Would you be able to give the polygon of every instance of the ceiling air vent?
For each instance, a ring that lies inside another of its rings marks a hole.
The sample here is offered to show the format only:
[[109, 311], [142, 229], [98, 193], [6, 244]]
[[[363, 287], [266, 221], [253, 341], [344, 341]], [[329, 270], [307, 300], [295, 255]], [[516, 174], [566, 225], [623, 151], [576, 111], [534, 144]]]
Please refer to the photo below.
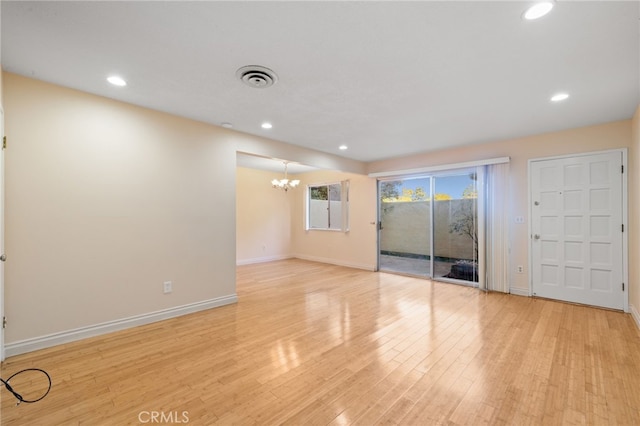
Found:
[[237, 70], [236, 75], [242, 82], [251, 87], [256, 88], [266, 88], [271, 86], [277, 82], [277, 75], [271, 70], [265, 67], [254, 65], [247, 66], [244, 66]]

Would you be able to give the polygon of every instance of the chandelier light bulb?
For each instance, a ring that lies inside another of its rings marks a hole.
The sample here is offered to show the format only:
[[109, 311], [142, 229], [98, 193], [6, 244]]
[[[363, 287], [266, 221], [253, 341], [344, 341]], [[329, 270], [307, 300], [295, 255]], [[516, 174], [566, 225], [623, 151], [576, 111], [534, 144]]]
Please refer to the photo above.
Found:
[[290, 189], [294, 188], [298, 186], [301, 181], [297, 179], [293, 180], [289, 180], [287, 176], [287, 166], [288, 162], [284, 162], [285, 167], [284, 172], [284, 179], [274, 179], [271, 181], [272, 187], [278, 189], [283, 189], [286, 193]]

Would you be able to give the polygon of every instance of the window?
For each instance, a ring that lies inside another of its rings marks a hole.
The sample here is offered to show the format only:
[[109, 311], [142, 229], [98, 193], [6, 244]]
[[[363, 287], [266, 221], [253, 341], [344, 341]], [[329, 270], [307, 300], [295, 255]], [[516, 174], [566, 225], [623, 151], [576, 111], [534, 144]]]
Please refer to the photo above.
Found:
[[315, 185], [308, 185], [307, 224], [307, 229], [339, 230], [346, 232], [348, 229], [348, 181], [343, 181], [338, 183]]

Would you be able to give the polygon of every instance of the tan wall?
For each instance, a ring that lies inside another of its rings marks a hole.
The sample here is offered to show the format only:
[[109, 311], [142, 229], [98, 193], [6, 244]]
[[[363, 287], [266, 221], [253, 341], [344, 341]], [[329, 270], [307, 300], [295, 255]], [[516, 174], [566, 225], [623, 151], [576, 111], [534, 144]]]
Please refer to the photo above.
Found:
[[[454, 149], [413, 155], [406, 157], [368, 163], [368, 173], [402, 170], [500, 157], [511, 157], [510, 173], [509, 210], [509, 217], [522, 216], [528, 219], [528, 160], [538, 158], [630, 147], [631, 139], [631, 119], [601, 125], [484, 144], [471, 145]], [[511, 250], [510, 265], [510, 287], [519, 292], [527, 292], [529, 288], [528, 271], [519, 275], [514, 271], [517, 265], [528, 265], [528, 247], [529, 241], [527, 223], [517, 225], [512, 221], [509, 229]], [[639, 214], [637, 209], [630, 214]]]
[[639, 328], [640, 326], [640, 262], [637, 261], [640, 259], [640, 105], [636, 111], [632, 123], [632, 139], [629, 160], [629, 186], [630, 201], [629, 216], [630, 220], [629, 229], [629, 271], [630, 279], [629, 286], [630, 308]]
[[[377, 265], [377, 233], [375, 223], [377, 221], [376, 180], [363, 175], [333, 171], [318, 171], [296, 175], [301, 181], [301, 187], [292, 194], [294, 203], [292, 211], [292, 240], [293, 252], [296, 257], [365, 269], [374, 270]], [[350, 180], [349, 201], [350, 231], [346, 232], [321, 230], [305, 230], [305, 213], [306, 185], [336, 183], [343, 180]]]
[[272, 179], [281, 178], [281, 174], [270, 172], [238, 167], [237, 171], [236, 192], [237, 219], [236, 228], [236, 264], [243, 264], [287, 258], [291, 256], [291, 201], [293, 197], [290, 192], [273, 189], [270, 183]]
[[380, 234], [380, 250], [383, 251], [424, 255], [430, 255], [431, 223], [431, 209], [429, 201], [419, 201], [417, 202], [391, 202], [383, 204], [380, 218], [383, 228]]

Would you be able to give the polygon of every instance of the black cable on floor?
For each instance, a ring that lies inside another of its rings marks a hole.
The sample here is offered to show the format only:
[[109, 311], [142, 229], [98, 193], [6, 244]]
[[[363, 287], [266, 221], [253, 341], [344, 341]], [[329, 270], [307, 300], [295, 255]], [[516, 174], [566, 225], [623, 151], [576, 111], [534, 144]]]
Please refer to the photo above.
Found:
[[[37, 368], [28, 368], [17, 372], [12, 375], [6, 380], [0, 378], [0, 382], [2, 382], [6, 388], [18, 401], [17, 405], [23, 402], [26, 403], [34, 403], [39, 401], [46, 397], [51, 389], [52, 383], [50, 375], [45, 371], [41, 369]], [[40, 397], [36, 399], [30, 400], [25, 399], [16, 391], [12, 388], [9, 382], [15, 377], [21, 374], [30, 371], [34, 371], [43, 373], [46, 377], [48, 381], [48, 387], [45, 393]]]

